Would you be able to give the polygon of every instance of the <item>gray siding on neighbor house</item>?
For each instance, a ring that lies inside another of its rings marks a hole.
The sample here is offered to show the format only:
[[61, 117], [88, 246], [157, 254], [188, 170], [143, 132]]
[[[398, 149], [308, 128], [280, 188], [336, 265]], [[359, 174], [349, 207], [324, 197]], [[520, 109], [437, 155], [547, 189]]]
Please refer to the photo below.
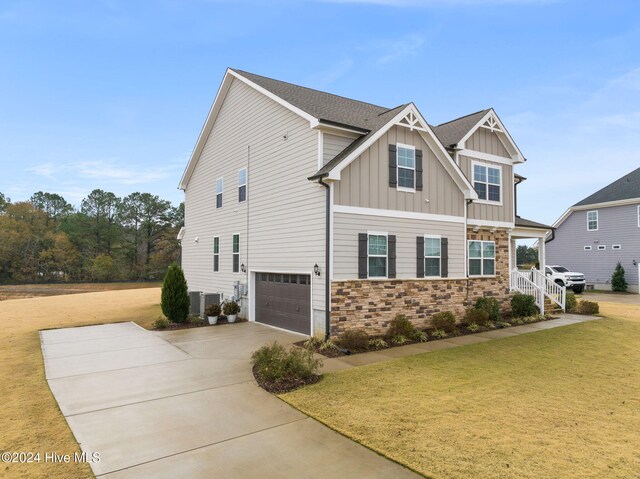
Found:
[[[324, 264], [325, 232], [325, 189], [306, 179], [318, 170], [318, 133], [311, 130], [308, 122], [235, 78], [229, 89], [185, 192], [185, 235], [182, 243], [183, 265], [190, 289], [232, 294], [234, 281], [247, 282], [247, 274], [232, 272], [232, 234], [240, 233], [240, 263], [244, 263], [250, 271], [286, 271], [311, 273], [314, 263]], [[313, 308], [324, 310], [324, 276], [313, 276]], [[248, 190], [246, 203], [238, 203], [238, 169], [248, 166]], [[220, 236], [220, 272], [213, 273], [213, 236]], [[219, 176], [224, 178], [223, 208], [216, 209], [216, 180]]]
[[335, 134], [323, 133], [323, 165], [332, 159], [341, 152], [349, 145], [355, 140], [355, 138], [336, 135]]
[[468, 149], [481, 152], [499, 156], [507, 158], [511, 158], [506, 148], [496, 133], [484, 128], [480, 127], [465, 141], [465, 148]]
[[[611, 276], [616, 265], [619, 260], [625, 269], [627, 282], [637, 291], [638, 279], [638, 268], [632, 264], [633, 259], [640, 262], [640, 227], [638, 227], [638, 205], [619, 206], [573, 211], [557, 229], [554, 240], [546, 243], [546, 261], [547, 265], [560, 264], [571, 270], [584, 273], [588, 284], [601, 285], [610, 284]], [[598, 211], [598, 231], [587, 231], [587, 211]], [[622, 250], [613, 250], [611, 246], [620, 244]], [[603, 245], [607, 248], [602, 251], [597, 249], [598, 245]], [[591, 251], [585, 251], [583, 246], [592, 246]]]
[[469, 218], [490, 221], [496, 221], [513, 223], [514, 219], [513, 200], [514, 195], [513, 166], [494, 162], [488, 160], [471, 158], [471, 157], [460, 155], [459, 160], [460, 167], [469, 180], [472, 185], [473, 183], [472, 164], [475, 162], [493, 167], [501, 168], [502, 174], [501, 194], [502, 198], [502, 205], [482, 203], [478, 200], [471, 204], [469, 208]]
[[[418, 131], [394, 125], [372, 145], [341, 172], [341, 178], [335, 186], [334, 202], [339, 205], [435, 214], [457, 216], [464, 216], [464, 197], [460, 189], [423, 139]], [[403, 192], [389, 186], [389, 145], [398, 143], [409, 144], [423, 151], [423, 191]]]
[[346, 213], [334, 213], [334, 230], [333, 234], [334, 248], [334, 265], [333, 280], [345, 280], [358, 279], [358, 233], [385, 232], [390, 235], [396, 235], [396, 253], [397, 279], [417, 278], [416, 266], [416, 237], [426, 235], [437, 235], [448, 238], [449, 249], [449, 278], [464, 278], [464, 254], [465, 232], [463, 223], [457, 223], [418, 219], [397, 218]]

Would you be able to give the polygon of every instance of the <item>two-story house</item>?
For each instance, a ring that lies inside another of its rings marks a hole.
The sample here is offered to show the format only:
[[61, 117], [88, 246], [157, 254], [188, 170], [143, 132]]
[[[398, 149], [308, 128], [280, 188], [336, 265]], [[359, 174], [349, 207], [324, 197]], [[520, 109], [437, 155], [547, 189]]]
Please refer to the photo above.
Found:
[[588, 286], [598, 289], [611, 289], [611, 277], [618, 261], [625, 268], [629, 291], [639, 292], [640, 234], [640, 167], [601, 189], [571, 207], [554, 223], [555, 231], [546, 241], [548, 263], [562, 265], [573, 271], [583, 272]]
[[337, 334], [348, 329], [363, 328], [372, 334], [382, 332], [395, 314], [402, 313], [417, 324], [425, 323], [434, 312], [450, 310], [460, 314], [478, 296], [491, 295], [505, 301], [510, 293], [510, 270], [515, 264], [515, 239], [542, 238], [551, 228], [515, 216], [515, 184], [523, 180], [513, 168], [526, 160], [493, 109], [488, 109], [436, 126], [430, 126], [413, 103], [387, 108], [228, 68], [179, 186], [185, 193], [185, 227], [181, 235], [183, 265], [190, 290], [240, 296], [247, 319], [306, 334]]

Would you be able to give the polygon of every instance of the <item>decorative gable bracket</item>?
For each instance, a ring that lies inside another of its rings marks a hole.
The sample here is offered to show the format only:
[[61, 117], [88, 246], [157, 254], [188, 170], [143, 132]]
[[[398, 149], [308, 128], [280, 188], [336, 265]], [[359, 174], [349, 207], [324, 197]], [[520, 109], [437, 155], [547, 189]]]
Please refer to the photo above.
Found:
[[491, 112], [490, 115], [482, 125], [480, 125], [480, 126], [489, 130], [492, 132], [500, 133], [504, 133], [504, 130], [502, 129], [500, 124], [496, 117]]
[[423, 131], [427, 131], [426, 127], [418, 116], [414, 112], [410, 111], [396, 123], [397, 125], [409, 128], [412, 132], [414, 130]]

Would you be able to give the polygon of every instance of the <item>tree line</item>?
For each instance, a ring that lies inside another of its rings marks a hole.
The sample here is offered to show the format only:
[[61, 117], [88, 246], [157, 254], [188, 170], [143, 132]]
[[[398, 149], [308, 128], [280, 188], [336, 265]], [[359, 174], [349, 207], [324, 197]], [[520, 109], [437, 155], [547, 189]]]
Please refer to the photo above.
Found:
[[96, 189], [83, 199], [79, 208], [75, 208], [60, 195], [41, 191], [34, 193], [28, 201], [14, 202], [0, 192], [0, 283], [80, 281], [155, 280], [162, 278], [168, 266], [178, 261], [180, 252], [177, 235], [184, 222], [184, 203], [177, 207], [153, 194], [136, 192], [121, 198], [110, 192]]

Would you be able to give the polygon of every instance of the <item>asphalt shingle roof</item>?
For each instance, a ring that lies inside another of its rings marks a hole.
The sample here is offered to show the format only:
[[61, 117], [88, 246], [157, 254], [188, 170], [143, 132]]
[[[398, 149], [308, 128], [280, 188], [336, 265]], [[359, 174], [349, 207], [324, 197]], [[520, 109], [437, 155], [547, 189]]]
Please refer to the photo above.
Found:
[[431, 126], [434, 132], [443, 145], [447, 148], [458, 143], [480, 120], [485, 115], [491, 110], [485, 109], [436, 126]]
[[515, 219], [515, 226], [519, 226], [523, 227], [543, 229], [549, 229], [549, 230], [553, 229], [553, 227], [546, 225], [530, 220], [516, 216]]
[[589, 196], [572, 206], [579, 206], [616, 201], [631, 199], [640, 198], [640, 167], [615, 181]]

